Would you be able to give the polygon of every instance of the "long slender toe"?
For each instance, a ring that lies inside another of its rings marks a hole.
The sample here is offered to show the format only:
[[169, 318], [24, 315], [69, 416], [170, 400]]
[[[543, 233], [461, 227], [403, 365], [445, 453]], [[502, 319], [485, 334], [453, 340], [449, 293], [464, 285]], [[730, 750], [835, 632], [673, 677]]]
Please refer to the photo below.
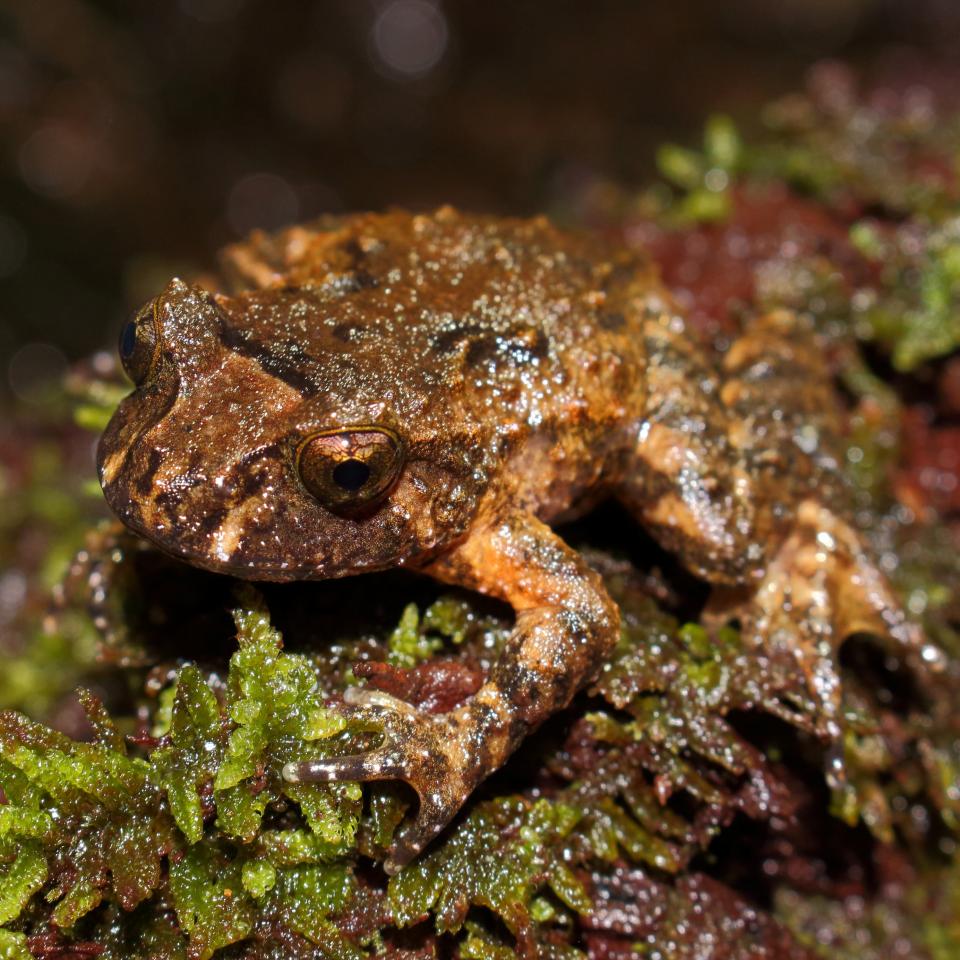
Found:
[[463, 798], [451, 803], [428, 793], [418, 791], [420, 805], [415, 817], [399, 829], [391, 846], [390, 854], [384, 865], [386, 872], [392, 875], [412, 860], [445, 828], [459, 808]]
[[463, 765], [468, 755], [463, 747], [464, 733], [451, 718], [420, 714], [415, 708], [379, 691], [361, 691], [350, 696], [343, 710], [347, 719], [382, 736], [380, 743], [367, 752], [287, 764], [282, 771], [283, 779], [293, 783], [358, 782], [401, 779], [412, 787], [420, 800], [415, 815], [398, 830], [384, 866], [388, 873], [395, 873], [419, 854], [449, 822], [469, 794], [475, 780], [464, 777]]
[[368, 781], [374, 780], [402, 778], [404, 773], [403, 763], [391, 752], [377, 750], [372, 752], [297, 763], [288, 763], [283, 769], [282, 773], [285, 780], [292, 782]]

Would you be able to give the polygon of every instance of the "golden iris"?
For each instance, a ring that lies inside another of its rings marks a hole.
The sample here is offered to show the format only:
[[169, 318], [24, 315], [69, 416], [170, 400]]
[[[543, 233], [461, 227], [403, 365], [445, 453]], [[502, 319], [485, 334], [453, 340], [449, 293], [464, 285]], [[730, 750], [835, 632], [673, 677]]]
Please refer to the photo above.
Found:
[[390, 429], [380, 426], [356, 426], [326, 431], [311, 435], [299, 445], [296, 456], [296, 466], [302, 483], [311, 494], [333, 512], [344, 514], [357, 512], [381, 500], [394, 486], [403, 464], [403, 447], [399, 437]]

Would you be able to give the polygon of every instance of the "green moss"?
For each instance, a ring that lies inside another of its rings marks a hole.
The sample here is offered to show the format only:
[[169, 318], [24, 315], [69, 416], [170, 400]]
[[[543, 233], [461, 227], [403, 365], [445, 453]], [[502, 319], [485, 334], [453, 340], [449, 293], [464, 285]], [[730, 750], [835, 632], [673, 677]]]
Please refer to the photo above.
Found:
[[[405, 927], [432, 913], [439, 932], [460, 930], [471, 907], [482, 906], [494, 911], [515, 934], [531, 922], [530, 904], [536, 894], [548, 889], [567, 907], [584, 913], [592, 903], [583, 885], [565, 864], [563, 844], [581, 816], [573, 806], [542, 800], [531, 804], [514, 797], [480, 805], [440, 848], [418, 860], [390, 882], [388, 898], [395, 921]], [[501, 834], [508, 829], [511, 839], [504, 844]]]
[[[219, 698], [196, 665], [185, 665], [177, 674], [166, 732], [148, 757], [132, 757], [99, 702], [87, 694], [82, 698], [97, 739], [83, 744], [10, 712], [0, 714], [0, 782], [8, 803], [0, 807], [0, 868], [3, 874], [2, 923], [14, 920], [38, 892], [53, 906], [51, 920], [67, 931], [105, 901], [129, 910], [168, 887], [180, 927], [188, 937], [187, 958], [203, 958], [249, 935], [254, 921], [268, 914], [285, 917], [296, 931], [312, 939], [325, 939], [324, 916], [341, 907], [351, 887], [346, 866], [320, 866], [351, 849], [359, 818], [360, 789], [355, 785], [284, 785], [279, 772], [284, 762], [315, 753], [317, 744], [344, 731], [345, 723], [324, 707], [317, 690], [317, 674], [305, 657], [285, 653], [258, 595], [243, 591], [246, 604], [235, 611], [238, 644]], [[295, 803], [303, 829], [260, 829], [265, 810], [280, 803]]]
[[893, 363], [899, 371], [912, 371], [923, 363], [950, 353], [960, 345], [960, 217], [936, 223], [915, 221], [894, 230], [881, 230], [866, 221], [855, 224], [850, 234], [857, 246], [880, 270], [879, 284], [861, 295], [855, 317], [863, 338], [879, 341], [891, 351]]
[[425, 635], [421, 628], [420, 614], [416, 604], [408, 604], [398, 625], [388, 640], [389, 660], [395, 666], [408, 668], [428, 659], [442, 647], [442, 643], [438, 638]]
[[409, 604], [405, 607], [399, 623], [387, 640], [388, 662], [400, 668], [411, 668], [430, 659], [448, 645], [460, 646], [471, 632], [484, 628], [486, 619], [461, 597], [444, 596], [428, 606], [421, 614], [416, 604]]
[[662, 145], [657, 154], [657, 165], [660, 172], [676, 191], [659, 214], [672, 224], [679, 226], [725, 220], [731, 211], [730, 189], [743, 161], [743, 145], [735, 126], [729, 117], [717, 115], [708, 120], [704, 135], [703, 149], [699, 152], [674, 144]]
[[255, 917], [254, 902], [243, 887], [241, 875], [242, 865], [235, 856], [207, 845], [193, 847], [171, 864], [169, 874], [170, 893], [180, 927], [189, 938], [188, 957], [192, 960], [207, 960], [219, 949], [244, 939], [250, 934]]
[[[663, 224], [675, 228], [727, 220], [737, 208], [734, 193], [766, 184], [788, 184], [797, 195], [814, 198], [848, 232], [852, 245], [877, 268], [877, 280], [852, 293], [840, 284], [836, 290], [847, 314], [842, 323], [863, 339], [877, 341], [890, 351], [895, 368], [906, 372], [955, 350], [960, 342], [960, 226], [956, 213], [955, 187], [957, 172], [953, 160], [960, 152], [960, 118], [951, 112], [932, 123], [929, 111], [912, 113], [908, 98], [899, 108], [868, 107], [856, 97], [852, 77], [836, 73], [814, 81], [806, 95], [791, 96], [770, 107], [765, 114], [767, 133], [744, 145], [730, 119], [716, 116], [707, 122], [702, 151], [665, 144], [657, 154], [658, 169], [670, 188], [658, 187], [640, 205]], [[794, 261], [788, 254], [757, 270], [759, 304], [817, 311], [816, 304], [838, 299], [817, 288], [840, 279], [842, 266], [828, 262], [819, 254]], [[888, 216], [863, 217], [861, 212], [877, 210]], [[774, 279], [774, 297], [763, 290]]]
[[[358, 785], [292, 785], [279, 776], [285, 761], [350, 749], [355, 732], [324, 705], [317, 667], [305, 656], [286, 652], [260, 596], [245, 586], [234, 614], [238, 644], [222, 684], [192, 663], [178, 669], [162, 735], [142, 756], [133, 756], [99, 702], [86, 695], [83, 701], [97, 739], [82, 744], [10, 712], [0, 716], [0, 783], [9, 802], [0, 809], [4, 850], [6, 923], [49, 902], [52, 919], [67, 932], [114, 904], [126, 911], [170, 898], [187, 958], [204, 958], [251, 937], [268, 921], [340, 956], [357, 955], [364, 945], [340, 930], [336, 918], [349, 904], [369, 902], [372, 892], [358, 886], [354, 873], [361, 795]], [[759, 755], [718, 718], [763, 690], [732, 630], [710, 643], [702, 626], [677, 623], [616, 577], [611, 583], [626, 612], [623, 640], [596, 690], [632, 719], [598, 711], [588, 718], [599, 763], [547, 798], [506, 796], [476, 805], [443, 841], [392, 880], [386, 890], [389, 921], [401, 929], [431, 917], [437, 933], [461, 933], [476, 907], [494, 912], [514, 935], [535, 938], [573, 929], [573, 918], [592, 906], [586, 870], [621, 857], [662, 871], [678, 872], [714, 833], [663, 807], [664, 792], [683, 791], [707, 809], [744, 809], [735, 782], [716, 778], [715, 767], [739, 780], [758, 775]], [[367, 854], [380, 858], [406, 804], [388, 787], [373, 792], [362, 833]], [[460, 601], [444, 601], [446, 630], [461, 632]], [[495, 949], [473, 927], [466, 935], [467, 950]], [[652, 785], [644, 779], [644, 768], [656, 775]]]
[[24, 934], [0, 929], [0, 959], [5, 960], [34, 960], [34, 956], [30, 951], [27, 944], [27, 939]]

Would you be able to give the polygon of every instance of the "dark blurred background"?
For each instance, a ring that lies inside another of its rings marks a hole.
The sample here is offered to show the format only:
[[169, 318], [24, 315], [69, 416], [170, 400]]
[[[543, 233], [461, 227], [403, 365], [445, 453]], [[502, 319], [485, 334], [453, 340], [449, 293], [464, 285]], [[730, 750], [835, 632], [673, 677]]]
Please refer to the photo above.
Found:
[[825, 57], [843, 58], [874, 83], [895, 75], [900, 80], [956, 58], [960, 39], [960, 2], [946, 0], [486, 0], [0, 0], [0, 391], [25, 399], [70, 360], [109, 342], [127, 310], [159, 289], [171, 274], [198, 271], [218, 247], [259, 226], [268, 228], [328, 211], [401, 205], [426, 208], [447, 201], [473, 209], [526, 213], [537, 210], [562, 213], [585, 183], [609, 179], [638, 184], [651, 174], [654, 146], [665, 139], [692, 140], [709, 112], [728, 111], [747, 130], [758, 124], [760, 104], [801, 84], [809, 65]]

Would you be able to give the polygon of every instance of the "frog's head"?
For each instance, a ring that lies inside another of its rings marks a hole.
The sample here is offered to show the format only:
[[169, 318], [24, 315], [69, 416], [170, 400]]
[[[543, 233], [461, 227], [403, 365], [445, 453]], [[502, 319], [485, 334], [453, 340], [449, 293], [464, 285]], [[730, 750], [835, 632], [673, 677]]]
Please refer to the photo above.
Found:
[[101, 483], [109, 505], [125, 524], [167, 552], [198, 566], [251, 579], [278, 580], [322, 578], [422, 562], [466, 529], [485, 485], [484, 444], [451, 416], [442, 401], [401, 385], [403, 358], [363, 356], [342, 342], [307, 348], [292, 334], [304, 324], [305, 301], [279, 291], [231, 299], [176, 280], [127, 324], [120, 337], [120, 359], [137, 388], [120, 405], [101, 438], [97, 457]]

